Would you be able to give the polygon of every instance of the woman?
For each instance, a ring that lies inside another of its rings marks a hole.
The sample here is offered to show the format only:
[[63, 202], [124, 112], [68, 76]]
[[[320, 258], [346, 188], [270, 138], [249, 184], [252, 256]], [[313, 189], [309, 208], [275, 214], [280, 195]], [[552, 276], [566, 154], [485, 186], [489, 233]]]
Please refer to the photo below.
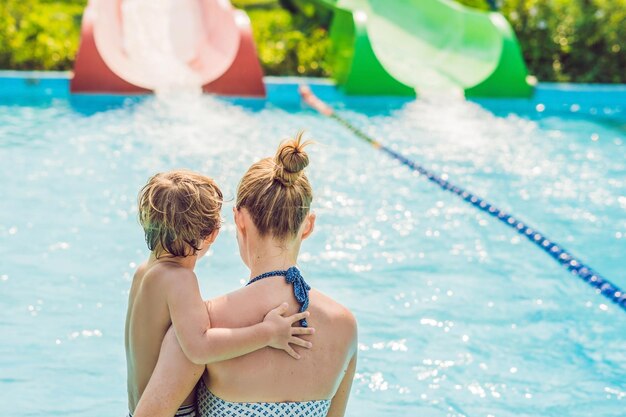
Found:
[[[300, 359], [294, 360], [280, 351], [266, 348], [241, 357], [208, 365], [196, 391], [199, 414], [206, 417], [243, 416], [283, 416], [336, 417], [344, 415], [356, 365], [357, 339], [356, 320], [347, 309], [315, 289], [310, 289], [295, 266], [302, 241], [313, 233], [316, 216], [310, 212], [312, 189], [303, 170], [309, 162], [300, 133], [296, 138], [281, 144], [274, 158], [266, 158], [252, 165], [239, 183], [234, 213], [240, 256], [250, 270], [250, 281], [246, 287], [206, 303], [214, 327], [237, 328], [260, 322], [267, 311], [285, 299], [289, 300], [288, 312], [309, 311], [311, 316], [300, 324], [315, 327], [312, 349], [299, 351]], [[163, 343], [157, 366], [135, 412], [135, 417], [172, 417], [183, 400], [190, 395], [205, 368], [191, 363], [182, 352], [171, 328]]]

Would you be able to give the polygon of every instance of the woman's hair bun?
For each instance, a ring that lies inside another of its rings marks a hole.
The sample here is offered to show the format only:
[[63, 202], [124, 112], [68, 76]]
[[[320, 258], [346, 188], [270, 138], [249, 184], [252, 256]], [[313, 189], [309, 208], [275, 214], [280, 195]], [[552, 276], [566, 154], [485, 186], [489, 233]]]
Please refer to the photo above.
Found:
[[274, 174], [274, 178], [286, 186], [292, 186], [301, 177], [303, 169], [309, 165], [309, 157], [303, 148], [311, 143], [309, 141], [301, 142], [304, 132], [300, 131], [294, 139], [286, 140], [280, 145], [274, 158], [275, 165]]

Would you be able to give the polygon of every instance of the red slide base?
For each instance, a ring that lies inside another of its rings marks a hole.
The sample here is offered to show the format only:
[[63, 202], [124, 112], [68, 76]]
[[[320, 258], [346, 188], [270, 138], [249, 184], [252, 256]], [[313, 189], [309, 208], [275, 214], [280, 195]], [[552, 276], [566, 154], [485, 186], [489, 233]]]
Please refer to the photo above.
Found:
[[[74, 68], [74, 75], [70, 83], [70, 89], [71, 93], [114, 94], [146, 94], [152, 92], [128, 82], [116, 74], [108, 67], [97, 48], [94, 36], [94, 14], [89, 6], [85, 10], [83, 18], [81, 34], [81, 41]], [[226, 72], [217, 79], [203, 86], [203, 92], [208, 93], [233, 96], [265, 97], [266, 93], [265, 86], [263, 82], [263, 72], [258, 59], [248, 19], [243, 11], [232, 11], [243, 15], [237, 21], [240, 34], [240, 43], [234, 62]]]
[[266, 90], [263, 81], [263, 72], [257, 54], [250, 26], [244, 11], [235, 11], [235, 13], [243, 13], [245, 19], [240, 19], [238, 24], [241, 36], [239, 48], [235, 60], [229, 69], [220, 78], [202, 87], [204, 92], [222, 95], [235, 96], [266, 97]]
[[74, 75], [70, 82], [70, 91], [73, 93], [94, 93], [127, 94], [141, 94], [150, 93], [150, 91], [134, 85], [125, 81], [110, 70], [99, 53], [96, 46], [93, 30], [93, 16], [92, 11], [89, 6], [84, 11], [81, 33], [81, 40], [74, 67]]

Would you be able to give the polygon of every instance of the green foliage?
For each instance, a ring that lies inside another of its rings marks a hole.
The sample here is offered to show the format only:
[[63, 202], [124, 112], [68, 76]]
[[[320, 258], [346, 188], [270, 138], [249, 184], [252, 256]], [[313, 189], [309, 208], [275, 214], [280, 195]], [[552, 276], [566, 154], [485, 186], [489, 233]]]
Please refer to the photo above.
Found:
[[61, 70], [71, 68], [78, 44], [80, 21], [83, 8], [82, 1], [64, 2], [29, 0], [3, 0], [5, 6], [0, 9], [0, 68]]
[[[330, 76], [330, 67], [326, 59], [330, 44], [327, 32], [323, 23], [328, 21], [328, 16], [320, 14], [310, 3], [306, 4], [297, 0], [233, 0], [232, 4], [247, 11], [250, 18], [260, 60], [266, 75], [285, 75]], [[300, 12], [291, 14], [286, 7]]]
[[281, 8], [274, 8], [269, 10], [253, 9], [248, 11], [251, 20], [260, 60], [267, 75], [291, 75], [330, 76], [329, 67], [326, 58], [330, 43], [326, 30], [317, 26], [316, 22], [302, 15], [293, 15]]
[[560, 81], [622, 83], [626, 82], [626, 45], [621, 45], [626, 39], [626, 0], [506, 0], [501, 10], [511, 23], [520, 40], [526, 61], [532, 73], [541, 80]]

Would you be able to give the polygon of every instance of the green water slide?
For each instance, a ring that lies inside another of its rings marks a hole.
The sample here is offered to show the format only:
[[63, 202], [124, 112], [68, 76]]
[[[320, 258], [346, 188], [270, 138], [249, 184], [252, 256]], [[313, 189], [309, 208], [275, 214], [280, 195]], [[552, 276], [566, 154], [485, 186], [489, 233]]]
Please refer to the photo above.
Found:
[[532, 95], [532, 88], [527, 81], [527, 70], [515, 35], [505, 18], [499, 13], [476, 10], [448, 0], [312, 0], [313, 4], [332, 9], [333, 15], [330, 32], [333, 43], [333, 70], [337, 82], [347, 94], [378, 95], [411, 95], [445, 91], [461, 93], [469, 97], [526, 97]]

